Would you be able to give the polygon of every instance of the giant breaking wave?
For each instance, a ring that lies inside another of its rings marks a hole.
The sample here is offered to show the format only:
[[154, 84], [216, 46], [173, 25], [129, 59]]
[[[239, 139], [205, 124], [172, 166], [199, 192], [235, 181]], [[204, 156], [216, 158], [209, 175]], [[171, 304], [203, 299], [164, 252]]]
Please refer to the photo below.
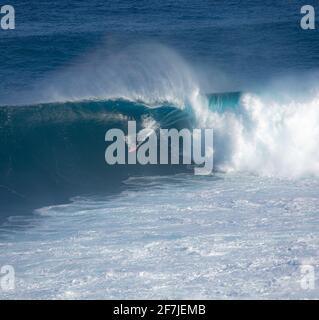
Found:
[[214, 128], [214, 171], [243, 171], [261, 175], [294, 178], [310, 175], [319, 176], [319, 150], [317, 146], [319, 135], [319, 94], [314, 90], [311, 95], [301, 98], [289, 96], [282, 99], [272, 94], [255, 94], [239, 92], [206, 94], [202, 92], [196, 74], [183, 59], [167, 48], [152, 46], [148, 48], [133, 49], [105, 60], [99, 55], [90, 58], [89, 62], [56, 75], [50, 81], [28, 96], [22, 96], [21, 101], [0, 107], [0, 135], [2, 144], [0, 152], [0, 195], [2, 207], [7, 208], [13, 203], [20, 203], [22, 208], [36, 199], [48, 203], [66, 200], [73, 195], [106, 190], [114, 191], [124, 179], [134, 175], [175, 173], [188, 169], [184, 167], [168, 166], [131, 166], [107, 167], [104, 158], [105, 145], [104, 138], [106, 130], [113, 128], [126, 129], [128, 120], [136, 120], [140, 128], [147, 126], [147, 119], [153, 119], [161, 128]]

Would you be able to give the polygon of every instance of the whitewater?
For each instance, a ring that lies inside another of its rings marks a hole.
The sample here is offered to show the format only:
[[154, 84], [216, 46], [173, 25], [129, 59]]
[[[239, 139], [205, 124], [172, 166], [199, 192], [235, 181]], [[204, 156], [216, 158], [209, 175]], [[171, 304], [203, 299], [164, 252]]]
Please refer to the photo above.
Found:
[[238, 174], [217, 174], [213, 177], [196, 177], [183, 174], [171, 176], [132, 178], [126, 181], [127, 189], [116, 196], [104, 197], [75, 197], [70, 204], [47, 207], [37, 210], [33, 217], [11, 218], [8, 223], [11, 228], [1, 227], [1, 263], [9, 263], [16, 267], [16, 289], [14, 293], [1, 293], [2, 298], [81, 299], [195, 299], [227, 298], [231, 299], [262, 298], [318, 298], [318, 290], [304, 290], [301, 285], [301, 265], [311, 265], [319, 269], [318, 250], [318, 179], [285, 180]]

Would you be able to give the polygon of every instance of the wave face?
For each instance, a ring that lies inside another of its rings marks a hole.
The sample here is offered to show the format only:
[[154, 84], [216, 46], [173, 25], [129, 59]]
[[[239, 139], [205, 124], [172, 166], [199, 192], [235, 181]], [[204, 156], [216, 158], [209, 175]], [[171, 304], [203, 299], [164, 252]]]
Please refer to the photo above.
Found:
[[120, 100], [74, 102], [12, 107], [0, 107], [0, 133], [2, 145], [0, 152], [0, 204], [6, 209], [13, 204], [21, 204], [22, 209], [35, 201], [40, 201], [40, 205], [47, 203], [54, 203], [67, 200], [71, 196], [81, 194], [93, 194], [99, 191], [115, 191], [120, 186], [120, 182], [132, 175], [171, 173], [186, 169], [175, 166], [108, 166], [104, 159], [106, 144], [104, 137], [107, 130], [113, 128], [119, 128], [126, 132], [128, 120], [133, 120], [137, 121], [137, 131], [155, 123], [164, 128], [175, 128], [179, 129], [193, 127], [192, 119], [188, 113], [169, 105], [163, 105], [151, 108], [143, 104], [119, 99]]

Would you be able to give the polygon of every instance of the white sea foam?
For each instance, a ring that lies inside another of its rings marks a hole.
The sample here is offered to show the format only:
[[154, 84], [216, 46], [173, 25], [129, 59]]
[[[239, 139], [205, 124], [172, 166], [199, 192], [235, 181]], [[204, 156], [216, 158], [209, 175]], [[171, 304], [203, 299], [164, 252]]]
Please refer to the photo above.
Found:
[[303, 100], [292, 100], [288, 102], [279, 102], [249, 93], [243, 95], [238, 108], [223, 113], [210, 111], [207, 107], [200, 110], [197, 114], [201, 123], [205, 126], [210, 126], [214, 128], [215, 154], [215, 165], [217, 170], [226, 171], [247, 171], [269, 176], [298, 177], [306, 175], [312, 175], [319, 176], [319, 150], [318, 146], [319, 136], [319, 95], [315, 94]]
[[105, 298], [124, 299], [160, 299], [227, 298], [231, 299], [246, 298], [318, 298], [319, 286], [317, 282], [314, 290], [303, 290], [300, 284], [302, 264], [309, 258], [314, 269], [319, 273], [318, 200], [318, 179], [282, 180], [235, 173], [213, 177], [197, 177], [190, 175], [132, 178], [126, 182], [128, 188], [123, 193], [106, 197], [77, 198], [69, 204], [38, 209], [39, 217], [28, 218], [26, 228], [21, 228], [22, 218], [18, 221], [11, 219], [11, 227], [7, 229], [2, 228], [0, 242], [0, 265], [9, 264], [16, 269], [16, 289], [12, 292], [0, 292], [0, 298], [99, 299]]

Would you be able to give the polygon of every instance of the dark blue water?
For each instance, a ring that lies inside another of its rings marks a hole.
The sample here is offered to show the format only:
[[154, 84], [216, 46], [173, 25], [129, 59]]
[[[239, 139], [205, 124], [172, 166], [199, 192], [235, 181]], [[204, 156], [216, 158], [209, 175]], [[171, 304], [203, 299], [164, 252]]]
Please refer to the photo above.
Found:
[[[204, 73], [203, 88], [208, 91], [219, 91], [251, 89], [251, 87], [260, 87], [275, 78], [288, 75], [299, 75], [317, 68], [319, 60], [319, 51], [318, 30], [306, 31], [300, 28], [300, 9], [304, 1], [224, 1], [191, 1], [187, 0], [157, 1], [106, 1], [102, 0], [82, 1], [61, 0], [55, 1], [36, 1], [10, 0], [16, 11], [16, 31], [0, 31], [0, 101], [13, 101], [19, 91], [28, 91], [32, 85], [40, 83], [43, 78], [47, 79], [51, 73], [77, 64], [89, 54], [103, 48], [105, 56], [111, 55], [119, 50], [123, 50], [131, 44], [153, 42], [164, 44], [175, 50], [200, 72]], [[311, 4], [319, 6], [316, 1], [306, 1]]]

